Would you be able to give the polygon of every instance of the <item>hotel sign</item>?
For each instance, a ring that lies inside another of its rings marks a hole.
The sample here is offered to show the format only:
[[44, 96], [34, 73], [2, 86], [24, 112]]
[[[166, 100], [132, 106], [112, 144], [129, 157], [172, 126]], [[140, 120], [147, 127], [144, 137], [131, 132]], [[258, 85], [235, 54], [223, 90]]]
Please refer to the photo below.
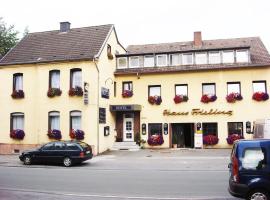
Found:
[[231, 110], [225, 110], [213, 109], [207, 110], [196, 108], [195, 108], [190, 111], [191, 112], [187, 111], [188, 112], [183, 111], [177, 112], [166, 109], [163, 111], [163, 115], [166, 116], [185, 116], [189, 115], [196, 116], [207, 116], [212, 115], [214, 116], [219, 115], [223, 115], [232, 116], [233, 115], [233, 111]]
[[110, 111], [114, 112], [121, 111], [139, 111], [141, 110], [141, 106], [136, 104], [132, 104], [130, 105], [110, 105]]

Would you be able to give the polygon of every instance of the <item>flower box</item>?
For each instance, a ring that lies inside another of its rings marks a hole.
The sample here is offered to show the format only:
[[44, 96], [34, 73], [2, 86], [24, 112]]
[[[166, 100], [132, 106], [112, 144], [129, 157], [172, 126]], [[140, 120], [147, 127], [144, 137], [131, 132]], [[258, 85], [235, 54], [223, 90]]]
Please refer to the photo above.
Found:
[[47, 96], [51, 98], [57, 96], [61, 96], [62, 92], [60, 89], [61, 88], [49, 88], [47, 92]]
[[203, 144], [208, 145], [216, 145], [218, 143], [219, 139], [217, 136], [209, 134], [210, 135], [203, 136]]
[[15, 99], [20, 99], [24, 98], [24, 91], [22, 90], [14, 90], [11, 95], [12, 98]]
[[122, 94], [122, 97], [127, 98], [134, 96], [133, 95], [133, 91], [129, 90], [124, 90]]
[[188, 100], [188, 96], [184, 95], [175, 95], [174, 99], [173, 99], [176, 104], [183, 102], [187, 102]]
[[162, 99], [161, 96], [149, 96], [148, 98], [148, 102], [153, 105], [156, 104], [156, 105], [160, 105], [162, 103]]
[[77, 86], [74, 88], [70, 88], [69, 92], [69, 96], [83, 96], [83, 91], [81, 87]]
[[47, 134], [50, 139], [62, 140], [60, 139], [62, 138], [61, 131], [59, 130], [54, 129], [52, 130], [48, 130], [48, 134]]
[[226, 138], [228, 144], [231, 145], [235, 143], [233, 142], [240, 139], [244, 139], [245, 138], [241, 135], [237, 134], [231, 134], [227, 137], [229, 138]]
[[24, 131], [20, 129], [15, 129], [17, 130], [12, 130], [10, 133], [10, 138], [16, 139], [19, 140], [24, 140], [22, 139], [26, 136], [25, 135]]
[[253, 100], [258, 101], [265, 101], [269, 99], [269, 95], [267, 93], [261, 92], [255, 92], [252, 97]]
[[202, 95], [201, 100], [202, 103], [207, 103], [216, 101], [217, 97], [216, 95]]
[[237, 101], [239, 101], [243, 99], [242, 95], [239, 93], [230, 93], [230, 94], [226, 96], [226, 99], [228, 103], [233, 103]]
[[83, 140], [84, 138], [84, 131], [78, 129], [76, 130], [72, 129], [70, 132], [70, 137], [73, 139], [79, 140]]
[[163, 139], [162, 135], [156, 134], [151, 136], [150, 136], [147, 141], [149, 145], [153, 146], [162, 145], [164, 143], [164, 139]]

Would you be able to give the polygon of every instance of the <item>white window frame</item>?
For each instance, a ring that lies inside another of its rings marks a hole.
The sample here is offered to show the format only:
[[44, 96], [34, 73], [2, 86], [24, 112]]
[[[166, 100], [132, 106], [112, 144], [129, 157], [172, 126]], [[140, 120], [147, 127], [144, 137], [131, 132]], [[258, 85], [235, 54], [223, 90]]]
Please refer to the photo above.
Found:
[[[206, 52], [196, 52], [195, 55], [195, 63], [199, 65], [207, 64], [208, 62], [208, 53]], [[204, 54], [205, 56], [205, 63], [197, 63], [197, 55], [199, 55], [200, 54]]]
[[[127, 57], [118, 57], [117, 60], [117, 69], [123, 69], [128, 68], [128, 66]], [[124, 66], [120, 66], [119, 61], [121, 59], [125, 59], [126, 65]]]
[[[144, 67], [154, 67], [155, 65], [155, 59], [154, 55], [145, 55], [144, 58]], [[151, 58], [149, 57], [153, 58], [153, 65], [146, 65], [146, 61], [145, 63], [146, 58]]]
[[[160, 67], [163, 66], [168, 66], [168, 58], [167, 54], [158, 54], [160, 55], [156, 55], [156, 65]], [[159, 64], [159, 57], [162, 57], [165, 56], [165, 62], [167, 62], [163, 65], [164, 64]]]
[[[194, 54], [192, 53], [183, 53], [182, 56], [182, 65], [190, 65], [194, 64]], [[191, 63], [184, 63], [184, 56], [187, 55], [191, 55], [192, 61], [191, 59]]]
[[[249, 63], [250, 61], [249, 50], [245, 49], [241, 49], [240, 51], [240, 49], [235, 51], [237, 52], [235, 53], [236, 57], [236, 62], [239, 63]], [[238, 58], [237, 53], [239, 52], [247, 52], [247, 61], [239, 61]]]
[[[208, 63], [211, 64], [221, 64], [221, 52], [219, 51], [211, 51], [209, 52], [208, 53]], [[211, 54], [219, 54], [219, 62], [215, 62], [211, 61]]]
[[[129, 58], [129, 68], [139, 68], [140, 66], [140, 57], [138, 56], [132, 56], [130, 57]], [[132, 66], [131, 64], [131, 60], [134, 59], [138, 59], [138, 65], [137, 65]]]
[[[170, 54], [169, 59], [170, 57], [170, 65], [173, 66], [181, 65], [181, 54]], [[175, 64], [172, 63], [173, 58], [172, 60], [172, 58], [173, 56], [177, 56], [178, 58], [178, 59], [179, 62]]]
[[[223, 51], [222, 52], [222, 63], [226, 64], [235, 63], [235, 51], [233, 50], [225, 50]], [[231, 62], [224, 62], [224, 54], [226, 53], [230, 53], [228, 52], [233, 53], [233, 61]]]

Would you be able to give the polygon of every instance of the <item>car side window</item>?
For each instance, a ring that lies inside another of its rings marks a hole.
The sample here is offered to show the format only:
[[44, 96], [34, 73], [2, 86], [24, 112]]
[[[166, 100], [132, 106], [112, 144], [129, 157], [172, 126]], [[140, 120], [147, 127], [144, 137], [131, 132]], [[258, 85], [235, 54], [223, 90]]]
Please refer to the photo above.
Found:
[[257, 147], [259, 148], [246, 148], [243, 153], [242, 164], [243, 169], [250, 170], [258, 170], [266, 168], [267, 164], [267, 157], [265, 148]]
[[42, 150], [53, 150], [54, 148], [54, 144], [53, 143], [49, 143], [45, 145], [42, 147]]
[[64, 150], [65, 148], [65, 147], [64, 143], [60, 142], [55, 142], [54, 145], [54, 150]]
[[66, 145], [67, 150], [79, 150], [78, 146], [76, 144], [68, 143]]

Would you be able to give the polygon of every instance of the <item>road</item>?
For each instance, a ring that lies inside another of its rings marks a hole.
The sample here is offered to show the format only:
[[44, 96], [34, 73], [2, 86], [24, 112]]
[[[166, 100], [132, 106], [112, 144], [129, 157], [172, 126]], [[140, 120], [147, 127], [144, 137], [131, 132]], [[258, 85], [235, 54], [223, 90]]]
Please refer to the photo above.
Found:
[[87, 162], [83, 165], [67, 168], [60, 166], [46, 166], [40, 165], [24, 166], [21, 164], [6, 166], [4, 165], [0, 166], [0, 199], [9, 200], [18, 199], [22, 200], [37, 199], [47, 200], [54, 199], [79, 199], [83, 200], [88, 199], [106, 200], [125, 199], [227, 199], [237, 199], [230, 196], [227, 191], [228, 183], [228, 172], [227, 168], [228, 160], [227, 152], [221, 154], [213, 155], [204, 154], [199, 155], [194, 152], [181, 153], [181, 155], [169, 151], [161, 153], [146, 151], [136, 153], [132, 152], [123, 152], [111, 153], [96, 157], [92, 160]]

